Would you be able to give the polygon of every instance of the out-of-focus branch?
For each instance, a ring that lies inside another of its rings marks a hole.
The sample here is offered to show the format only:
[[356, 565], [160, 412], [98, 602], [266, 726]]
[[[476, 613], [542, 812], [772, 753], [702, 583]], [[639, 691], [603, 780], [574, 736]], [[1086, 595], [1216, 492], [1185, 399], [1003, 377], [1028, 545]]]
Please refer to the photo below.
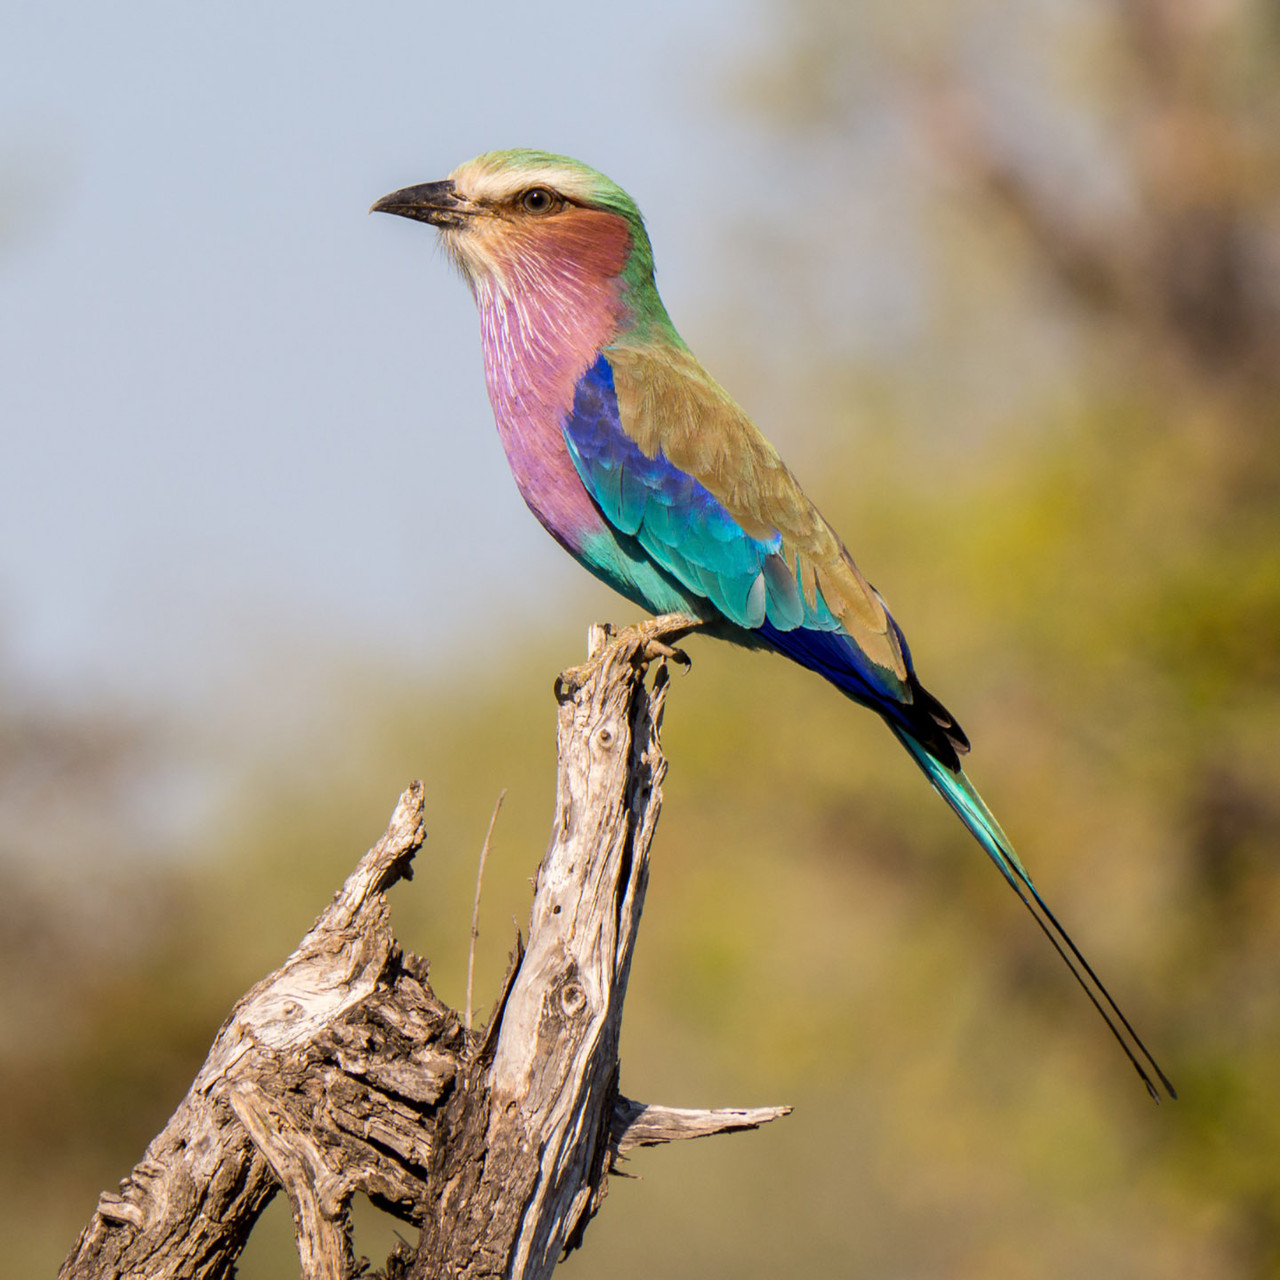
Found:
[[921, 86], [918, 101], [920, 116], [937, 152], [964, 180], [990, 197], [1011, 217], [1073, 299], [1101, 313], [1125, 313], [1137, 310], [1138, 301], [1125, 247], [1115, 235], [1105, 236], [1081, 225], [1061, 204], [1043, 191], [1024, 169], [995, 145], [976, 96], [938, 70]]
[[1205, 382], [1275, 383], [1280, 373], [1280, 309], [1275, 304], [1274, 232], [1263, 204], [1274, 206], [1280, 175], [1270, 137], [1224, 94], [1218, 67], [1223, 7], [1186, 0], [1114, 0], [1120, 48], [1130, 70], [1112, 108], [1111, 138], [1125, 164], [1133, 199], [1128, 211], [1089, 222], [1075, 205], [1052, 192], [997, 142], [978, 94], [945, 71], [935, 70], [917, 93], [926, 129], [945, 162], [1004, 212], [1071, 299], [1098, 314], [1134, 328], [1149, 347], [1167, 350]]

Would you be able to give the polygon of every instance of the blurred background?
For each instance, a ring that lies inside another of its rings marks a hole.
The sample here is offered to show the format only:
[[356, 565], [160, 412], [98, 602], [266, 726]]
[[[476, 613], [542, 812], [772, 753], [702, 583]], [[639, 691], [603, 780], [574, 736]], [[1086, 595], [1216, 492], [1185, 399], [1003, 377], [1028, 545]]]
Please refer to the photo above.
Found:
[[[671, 766], [624, 1036], [623, 1085], [630, 1096], [677, 1105], [796, 1104], [796, 1114], [758, 1134], [636, 1155], [564, 1273], [571, 1276], [1271, 1277], [1280, 1271], [1280, 12], [1271, 0], [660, 0], [645, 7], [501, 4], [479, 21], [457, 6], [7, 4], [0, 33], [0, 1272], [48, 1275], [181, 1097], [232, 1001], [290, 951], [416, 775], [427, 782], [430, 843], [393, 902], [399, 938], [431, 959], [438, 992], [461, 1005], [474, 864], [497, 791], [509, 788], [485, 882], [476, 990], [495, 991], [551, 820], [555, 671], [581, 658], [587, 621], [635, 614], [584, 579], [520, 506], [485, 404], [472, 304], [420, 226], [363, 214], [374, 198], [494, 147], [529, 144], [581, 156], [628, 187], [648, 215], [668, 306], [690, 343], [777, 443], [896, 610], [923, 674], [975, 740], [970, 769], [1057, 911], [1181, 1089], [1181, 1102], [1155, 1108], [1067, 974], [989, 865], [875, 720], [785, 663], [692, 641], [694, 670], [671, 691], [665, 739]], [[244, 1280], [297, 1275], [286, 1205], [273, 1205], [244, 1258]], [[355, 1244], [380, 1262], [395, 1226], [365, 1206]]]

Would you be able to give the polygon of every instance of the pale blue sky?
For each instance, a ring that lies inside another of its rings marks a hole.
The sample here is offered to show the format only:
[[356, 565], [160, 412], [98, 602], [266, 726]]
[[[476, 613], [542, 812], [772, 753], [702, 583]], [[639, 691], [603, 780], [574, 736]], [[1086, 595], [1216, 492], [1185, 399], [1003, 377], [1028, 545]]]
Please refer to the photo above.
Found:
[[386, 190], [442, 176], [459, 161], [489, 147], [533, 145], [577, 155], [603, 168], [635, 194], [650, 220], [668, 305], [687, 325], [714, 287], [707, 252], [717, 241], [717, 193], [752, 188], [762, 161], [725, 100], [724, 77], [755, 31], [755, 7], [730, 0], [664, 0], [644, 6], [503, 3], [479, 9], [447, 4], [73, 4], [9, 2], [0, 31], [0, 651], [27, 682], [57, 688], [104, 686], [144, 697], [204, 688], [281, 642], [341, 649], [370, 639], [411, 661], [425, 660], [478, 619], [538, 612], [570, 590], [578, 572], [526, 514], [506, 473], [484, 396], [472, 303], [420, 226], [364, 212]]

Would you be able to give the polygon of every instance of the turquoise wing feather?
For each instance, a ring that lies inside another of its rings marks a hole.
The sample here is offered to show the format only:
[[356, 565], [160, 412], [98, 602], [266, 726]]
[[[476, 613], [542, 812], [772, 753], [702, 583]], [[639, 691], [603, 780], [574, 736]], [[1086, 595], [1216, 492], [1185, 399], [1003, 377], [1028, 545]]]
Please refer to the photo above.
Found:
[[613, 529], [636, 540], [653, 559], [688, 588], [710, 600], [726, 618], [752, 632], [767, 624], [782, 631], [806, 628], [835, 631], [840, 625], [817, 592], [811, 605], [802, 598], [795, 571], [784, 558], [783, 537], [777, 530], [754, 537], [703, 484], [676, 466], [659, 449], [651, 456], [625, 431], [621, 422], [611, 365], [603, 354], [578, 383], [573, 410], [564, 423], [565, 442], [580, 477]]

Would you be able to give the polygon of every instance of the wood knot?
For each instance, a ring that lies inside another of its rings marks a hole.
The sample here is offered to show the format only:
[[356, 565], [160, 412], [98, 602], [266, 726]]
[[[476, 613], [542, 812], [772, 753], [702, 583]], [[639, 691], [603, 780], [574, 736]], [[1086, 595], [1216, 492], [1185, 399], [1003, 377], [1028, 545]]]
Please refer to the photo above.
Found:
[[571, 982], [566, 984], [562, 990], [560, 999], [561, 1007], [566, 1016], [575, 1017], [585, 1008], [587, 1001], [585, 990], [581, 985], [575, 982]]
[[596, 736], [597, 741], [602, 748], [607, 751], [611, 749], [616, 740], [616, 736], [612, 728], [606, 725], [599, 729]]

